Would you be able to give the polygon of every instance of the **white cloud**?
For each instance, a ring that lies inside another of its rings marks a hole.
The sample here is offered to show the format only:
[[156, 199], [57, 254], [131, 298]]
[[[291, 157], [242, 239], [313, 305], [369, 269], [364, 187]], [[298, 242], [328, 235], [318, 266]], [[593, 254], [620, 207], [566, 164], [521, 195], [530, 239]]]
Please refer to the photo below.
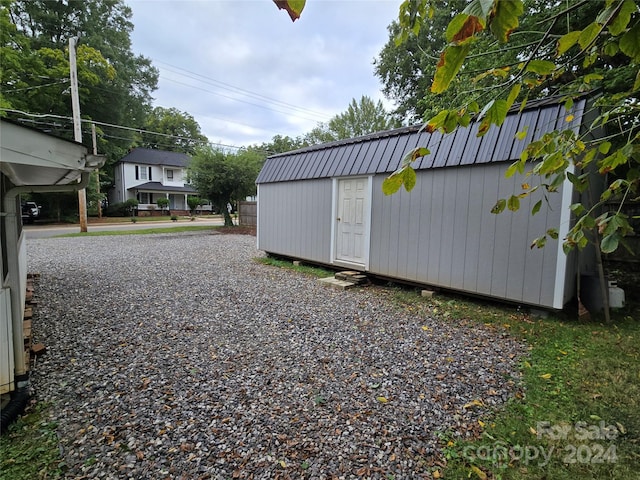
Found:
[[301, 19], [292, 24], [286, 12], [277, 9], [271, 0], [165, 0], [128, 0], [133, 12], [134, 31], [132, 35], [133, 51], [149, 58], [160, 71], [159, 90], [154, 93], [157, 105], [176, 108], [192, 114], [211, 141], [240, 146], [270, 141], [275, 134], [297, 137], [311, 130], [316, 124], [344, 111], [352, 99], [367, 95], [375, 100], [382, 99], [379, 82], [374, 75], [372, 62], [388, 39], [387, 25], [397, 18], [400, 0], [357, 1], [308, 0]]

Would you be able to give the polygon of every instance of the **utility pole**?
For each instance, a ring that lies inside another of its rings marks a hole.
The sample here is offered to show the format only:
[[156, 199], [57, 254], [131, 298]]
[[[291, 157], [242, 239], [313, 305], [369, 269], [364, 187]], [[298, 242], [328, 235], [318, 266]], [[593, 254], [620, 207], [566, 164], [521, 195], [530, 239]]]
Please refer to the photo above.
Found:
[[[71, 37], [69, 40], [69, 53], [70, 75], [70, 79], [72, 106], [72, 114], [74, 130], [74, 140], [82, 144], [82, 135], [80, 110], [77, 72], [76, 51], [77, 37]], [[78, 193], [80, 232], [87, 232], [86, 190], [81, 188]]]
[[[93, 154], [97, 156], [97, 144], [96, 127], [94, 122], [91, 123], [92, 132], [92, 136]], [[98, 199], [97, 209], [98, 213], [98, 218], [102, 218], [102, 200]], [[100, 194], [100, 184], [99, 173], [99, 169], [100, 168], [96, 169], [97, 185], [97, 193]]]

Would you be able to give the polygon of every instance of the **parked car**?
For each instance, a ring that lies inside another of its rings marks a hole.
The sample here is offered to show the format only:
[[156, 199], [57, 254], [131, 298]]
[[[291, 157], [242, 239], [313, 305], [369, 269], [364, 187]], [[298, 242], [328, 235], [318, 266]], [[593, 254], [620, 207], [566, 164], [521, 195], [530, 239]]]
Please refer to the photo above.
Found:
[[23, 223], [33, 223], [39, 216], [41, 207], [34, 202], [26, 202], [22, 204], [21, 210]]

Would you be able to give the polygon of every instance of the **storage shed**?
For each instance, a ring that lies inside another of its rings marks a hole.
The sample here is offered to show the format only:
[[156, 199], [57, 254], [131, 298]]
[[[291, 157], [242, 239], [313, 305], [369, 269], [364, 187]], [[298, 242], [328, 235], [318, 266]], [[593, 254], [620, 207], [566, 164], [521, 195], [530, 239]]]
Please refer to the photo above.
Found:
[[[549, 205], [532, 217], [531, 208], [537, 199], [522, 199], [520, 212], [496, 215], [489, 212], [497, 200], [521, 192], [522, 177], [505, 178], [505, 171], [530, 142], [553, 130], [571, 128], [579, 132], [585, 118], [586, 99], [577, 100], [569, 113], [556, 98], [529, 103], [522, 112], [513, 108], [500, 128], [493, 127], [484, 137], [476, 137], [477, 122], [448, 134], [421, 132], [421, 126], [407, 127], [310, 147], [268, 157], [258, 177], [258, 214], [257, 247], [265, 252], [332, 266], [343, 267], [393, 279], [465, 292], [533, 306], [560, 309], [575, 295], [578, 255], [564, 255], [561, 242], [549, 242], [544, 249], [530, 248], [531, 241], [550, 228], [557, 228], [562, 239], [570, 227], [570, 204], [576, 200], [572, 184], [566, 181], [557, 193], [549, 194]], [[411, 192], [402, 191], [387, 197], [382, 192], [382, 181], [398, 168], [406, 153], [418, 146], [426, 146], [432, 153], [414, 162], [418, 182]], [[593, 267], [593, 259], [581, 254], [582, 271]], [[518, 140], [515, 135], [527, 127], [526, 139]]]

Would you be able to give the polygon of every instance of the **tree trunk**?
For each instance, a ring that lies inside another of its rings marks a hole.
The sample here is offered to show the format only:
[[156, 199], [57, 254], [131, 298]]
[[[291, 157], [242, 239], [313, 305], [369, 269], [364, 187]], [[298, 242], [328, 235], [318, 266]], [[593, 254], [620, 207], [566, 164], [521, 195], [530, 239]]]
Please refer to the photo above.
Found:
[[224, 226], [234, 226], [234, 224], [231, 215], [225, 206], [222, 210], [223, 211], [224, 219]]

